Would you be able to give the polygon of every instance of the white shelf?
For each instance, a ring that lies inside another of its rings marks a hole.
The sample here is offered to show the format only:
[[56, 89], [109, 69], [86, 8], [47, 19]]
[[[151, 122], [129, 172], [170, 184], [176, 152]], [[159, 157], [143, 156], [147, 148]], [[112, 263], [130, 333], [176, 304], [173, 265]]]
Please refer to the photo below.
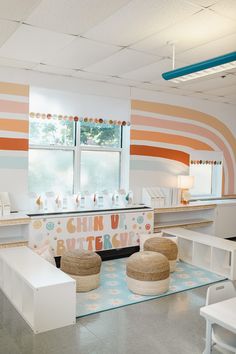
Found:
[[178, 205], [169, 207], [155, 208], [154, 211], [156, 213], [171, 213], [190, 212], [200, 210], [204, 210], [215, 209], [217, 205], [214, 203], [195, 203], [191, 204], [191, 203], [187, 205]]
[[0, 217], [0, 227], [4, 226], [19, 225], [25, 225], [29, 224], [30, 220], [30, 217], [25, 214], [17, 213], [12, 213], [12, 214], [5, 216]]
[[232, 253], [227, 250], [224, 250], [214, 247], [213, 248], [212, 263], [211, 267], [215, 270], [216, 273], [227, 275], [227, 273], [229, 278], [230, 276], [231, 267], [232, 261]]
[[160, 222], [154, 225], [154, 230], [157, 231], [157, 232], [162, 230], [162, 229], [174, 227], [189, 227], [187, 228], [200, 227], [205, 226], [213, 223], [215, 221], [211, 220], [202, 218], [197, 218], [195, 219], [184, 219], [170, 221]]
[[196, 229], [202, 232], [209, 233], [214, 233], [216, 212], [216, 204], [211, 202], [204, 203], [197, 202], [186, 205], [179, 205], [168, 207], [158, 208], [154, 209], [154, 231], [159, 232], [168, 228], [184, 227], [190, 229]]
[[38, 333], [57, 328], [73, 324], [75, 323], [76, 292], [75, 285], [75, 281], [69, 276], [58, 269], [26, 247], [10, 248], [0, 249], [0, 287], [15, 307], [26, 321], [31, 327], [35, 333]]
[[226, 277], [232, 280], [236, 280], [236, 243], [232, 241], [221, 239], [217, 237], [200, 233], [182, 228], [173, 228], [164, 230], [164, 235], [169, 235], [177, 237], [178, 241], [179, 253], [179, 258], [186, 262], [200, 267], [209, 270], [218, 274]]
[[211, 269], [211, 247], [209, 246], [204, 245], [200, 243], [194, 242], [193, 245], [193, 259], [192, 263], [197, 266], [207, 269]]

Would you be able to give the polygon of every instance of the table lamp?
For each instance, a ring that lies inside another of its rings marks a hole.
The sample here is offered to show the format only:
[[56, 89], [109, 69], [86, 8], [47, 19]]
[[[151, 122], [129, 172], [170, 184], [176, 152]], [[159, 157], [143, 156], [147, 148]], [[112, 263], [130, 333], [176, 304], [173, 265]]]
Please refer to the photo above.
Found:
[[183, 175], [179, 175], [178, 178], [178, 188], [182, 189], [181, 190], [181, 204], [189, 204], [189, 202], [191, 195], [189, 192], [189, 189], [193, 188], [194, 182], [194, 178], [193, 176]]

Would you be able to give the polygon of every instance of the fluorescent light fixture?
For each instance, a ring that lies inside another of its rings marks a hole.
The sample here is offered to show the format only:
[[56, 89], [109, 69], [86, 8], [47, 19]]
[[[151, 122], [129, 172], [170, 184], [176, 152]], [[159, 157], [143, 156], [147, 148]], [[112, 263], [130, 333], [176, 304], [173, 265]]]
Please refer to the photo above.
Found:
[[186, 81], [197, 78], [202, 77], [220, 72], [231, 69], [236, 68], [236, 52], [231, 53], [220, 56], [191, 65], [176, 69], [163, 73], [162, 76], [164, 79], [175, 83]]

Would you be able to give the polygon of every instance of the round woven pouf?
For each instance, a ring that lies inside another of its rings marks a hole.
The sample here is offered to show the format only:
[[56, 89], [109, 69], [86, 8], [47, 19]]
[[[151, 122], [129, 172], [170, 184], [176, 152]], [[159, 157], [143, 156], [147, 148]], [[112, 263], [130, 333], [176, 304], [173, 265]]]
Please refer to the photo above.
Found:
[[160, 253], [167, 257], [169, 261], [170, 267], [170, 272], [174, 272], [176, 268], [176, 262], [178, 254], [178, 248], [177, 243], [169, 239], [162, 237], [154, 237], [145, 241], [144, 246], [144, 250], [147, 251], [152, 251]]
[[129, 257], [126, 268], [127, 280], [127, 285], [130, 291], [137, 294], [144, 295], [157, 295], [165, 292], [169, 289], [170, 275], [170, 271], [168, 259], [163, 255], [156, 252], [144, 251], [135, 253]]
[[61, 270], [68, 274], [76, 280], [76, 292], [86, 292], [95, 289], [99, 287], [100, 281], [101, 258], [99, 255], [94, 252], [87, 251], [83, 250], [71, 250], [73, 251], [68, 251], [63, 254], [61, 258]]

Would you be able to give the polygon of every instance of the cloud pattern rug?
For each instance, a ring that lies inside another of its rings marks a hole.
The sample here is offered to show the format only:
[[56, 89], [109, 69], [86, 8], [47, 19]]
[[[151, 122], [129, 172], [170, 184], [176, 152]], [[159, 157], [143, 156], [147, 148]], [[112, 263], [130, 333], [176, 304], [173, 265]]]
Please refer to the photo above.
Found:
[[177, 267], [175, 272], [171, 274], [170, 288], [168, 292], [157, 296], [143, 296], [134, 294], [128, 290], [126, 283], [126, 258], [102, 262], [101, 283], [99, 288], [86, 293], [77, 293], [77, 317], [82, 317], [91, 314], [129, 305], [136, 303], [153, 299], [188, 290], [206, 285], [220, 281], [226, 278], [216, 274], [194, 266], [183, 262], [178, 262]]

